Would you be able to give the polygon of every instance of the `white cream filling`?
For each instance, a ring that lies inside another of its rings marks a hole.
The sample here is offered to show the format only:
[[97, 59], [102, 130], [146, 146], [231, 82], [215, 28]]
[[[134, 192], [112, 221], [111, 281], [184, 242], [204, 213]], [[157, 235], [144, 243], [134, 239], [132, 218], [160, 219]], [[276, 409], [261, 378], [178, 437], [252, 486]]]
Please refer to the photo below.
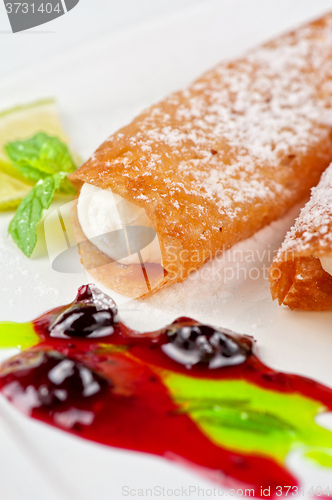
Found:
[[332, 256], [327, 256], [325, 257], [321, 257], [320, 259], [321, 265], [324, 270], [325, 271], [329, 274], [332, 275]]
[[138, 253], [131, 253], [129, 248], [128, 235], [128, 231], [118, 231], [128, 226], [141, 226], [134, 236], [130, 233], [130, 243], [131, 247], [139, 248], [141, 257], [144, 262], [158, 263], [161, 264], [161, 253], [157, 234], [151, 243], [151, 231], [145, 228], [152, 228], [151, 222], [144, 209], [113, 193], [111, 189], [104, 190], [90, 184], [85, 183], [82, 188], [78, 199], [77, 212], [79, 221], [82, 229], [86, 237], [102, 252], [111, 258], [125, 265], [140, 263], [140, 258]]

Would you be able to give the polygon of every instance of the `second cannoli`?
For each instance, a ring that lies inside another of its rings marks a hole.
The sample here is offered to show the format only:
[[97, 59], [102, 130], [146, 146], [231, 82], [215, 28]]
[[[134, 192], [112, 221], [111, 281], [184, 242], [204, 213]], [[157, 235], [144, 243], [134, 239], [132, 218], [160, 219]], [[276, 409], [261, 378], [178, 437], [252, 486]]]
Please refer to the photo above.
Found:
[[284, 304], [293, 309], [313, 310], [319, 311], [332, 309], [332, 163], [323, 174], [317, 187], [313, 188], [310, 200], [304, 207], [294, 225], [288, 233], [270, 270], [271, 291], [273, 299], [278, 299], [280, 305]]

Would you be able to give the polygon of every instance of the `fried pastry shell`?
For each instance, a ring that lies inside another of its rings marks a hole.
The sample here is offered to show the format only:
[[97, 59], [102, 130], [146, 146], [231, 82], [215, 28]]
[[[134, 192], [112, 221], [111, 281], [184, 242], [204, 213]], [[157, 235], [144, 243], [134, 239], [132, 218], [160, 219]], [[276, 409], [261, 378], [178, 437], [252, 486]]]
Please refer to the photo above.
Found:
[[151, 107], [106, 140], [88, 161], [71, 176], [72, 181], [86, 182], [103, 189], [111, 188], [113, 192], [144, 209], [158, 235], [162, 256], [162, 268], [154, 269], [152, 264], [145, 264], [151, 271], [151, 284], [141, 279], [142, 267], [136, 264], [124, 268], [114, 263], [88, 242], [81, 246], [82, 262], [100, 282], [122, 294], [137, 297], [147, 297], [162, 288], [184, 280], [221, 249], [227, 249], [240, 240], [249, 237], [270, 222], [280, 217], [293, 205], [309, 194], [311, 187], [317, 184], [321, 174], [332, 160], [332, 89], [331, 84], [332, 36], [332, 13], [321, 19], [280, 37], [251, 51], [244, 57], [228, 63], [222, 63], [204, 75], [185, 90], [173, 94], [158, 104]]
[[332, 256], [332, 163], [323, 174], [318, 186], [313, 188], [310, 200], [304, 207], [294, 225], [288, 233], [270, 269], [270, 276], [271, 292], [273, 299], [278, 299], [280, 305], [284, 304], [293, 309], [298, 309], [314, 311], [332, 310], [332, 276], [322, 268], [320, 258]]

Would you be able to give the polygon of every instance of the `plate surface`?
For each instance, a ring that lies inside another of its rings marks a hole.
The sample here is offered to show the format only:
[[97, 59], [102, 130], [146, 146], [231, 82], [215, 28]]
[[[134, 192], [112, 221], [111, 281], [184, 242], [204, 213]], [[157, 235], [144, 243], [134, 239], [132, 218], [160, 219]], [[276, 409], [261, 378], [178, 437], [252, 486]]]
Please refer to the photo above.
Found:
[[[298, 0], [250, 0], [220, 0], [201, 4], [151, 23], [147, 23], [99, 40], [6, 79], [0, 81], [0, 109], [52, 95], [58, 100], [65, 127], [77, 152], [86, 159], [109, 134], [128, 122], [146, 106], [160, 99], [170, 92], [186, 85], [220, 60], [236, 56], [263, 40], [322, 14], [332, 7], [331, 1]], [[120, 314], [129, 325], [141, 329], [155, 329], [180, 316], [185, 316], [252, 335], [256, 338], [262, 360], [274, 368], [311, 377], [327, 385], [332, 385], [331, 336], [332, 313], [292, 312], [272, 302], [267, 279], [267, 269], [287, 230], [293, 222], [300, 207], [295, 207], [285, 218], [274, 223], [224, 254], [222, 259], [211, 261], [185, 282], [162, 291], [147, 301], [129, 301], [110, 293], [120, 305]], [[139, 488], [148, 489], [165, 488], [165, 497], [175, 497], [177, 489], [192, 487], [190, 498], [199, 498], [197, 488], [209, 489], [214, 485], [186, 469], [155, 457], [108, 448], [78, 439], [22, 416], [0, 397], [0, 482], [1, 500], [77, 500], [106, 500], [138, 496]], [[31, 261], [24, 257], [6, 234], [11, 214], [0, 214], [0, 320], [26, 321], [57, 305], [72, 301], [79, 285], [92, 281], [83, 271], [74, 275], [56, 273], [51, 267], [41, 229], [38, 245]], [[308, 486], [332, 483], [331, 473], [303, 467], [298, 471]], [[8, 357], [10, 351], [0, 351], [0, 360]], [[298, 467], [295, 457], [290, 467]]]

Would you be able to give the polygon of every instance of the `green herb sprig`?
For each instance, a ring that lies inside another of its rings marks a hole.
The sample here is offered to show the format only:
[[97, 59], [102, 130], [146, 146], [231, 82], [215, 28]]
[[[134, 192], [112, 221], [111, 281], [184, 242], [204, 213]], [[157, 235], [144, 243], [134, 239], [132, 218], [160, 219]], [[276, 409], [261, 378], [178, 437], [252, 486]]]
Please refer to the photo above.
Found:
[[37, 236], [36, 232], [37, 226], [43, 215], [43, 211], [49, 207], [57, 191], [66, 194], [75, 194], [75, 189], [67, 178], [76, 168], [67, 146], [56, 137], [52, 137], [41, 132], [27, 140], [10, 142], [5, 146], [5, 150], [13, 165], [28, 180], [36, 183], [28, 194], [21, 202], [9, 226], [9, 232], [15, 242], [25, 255], [30, 257], [37, 242]]

